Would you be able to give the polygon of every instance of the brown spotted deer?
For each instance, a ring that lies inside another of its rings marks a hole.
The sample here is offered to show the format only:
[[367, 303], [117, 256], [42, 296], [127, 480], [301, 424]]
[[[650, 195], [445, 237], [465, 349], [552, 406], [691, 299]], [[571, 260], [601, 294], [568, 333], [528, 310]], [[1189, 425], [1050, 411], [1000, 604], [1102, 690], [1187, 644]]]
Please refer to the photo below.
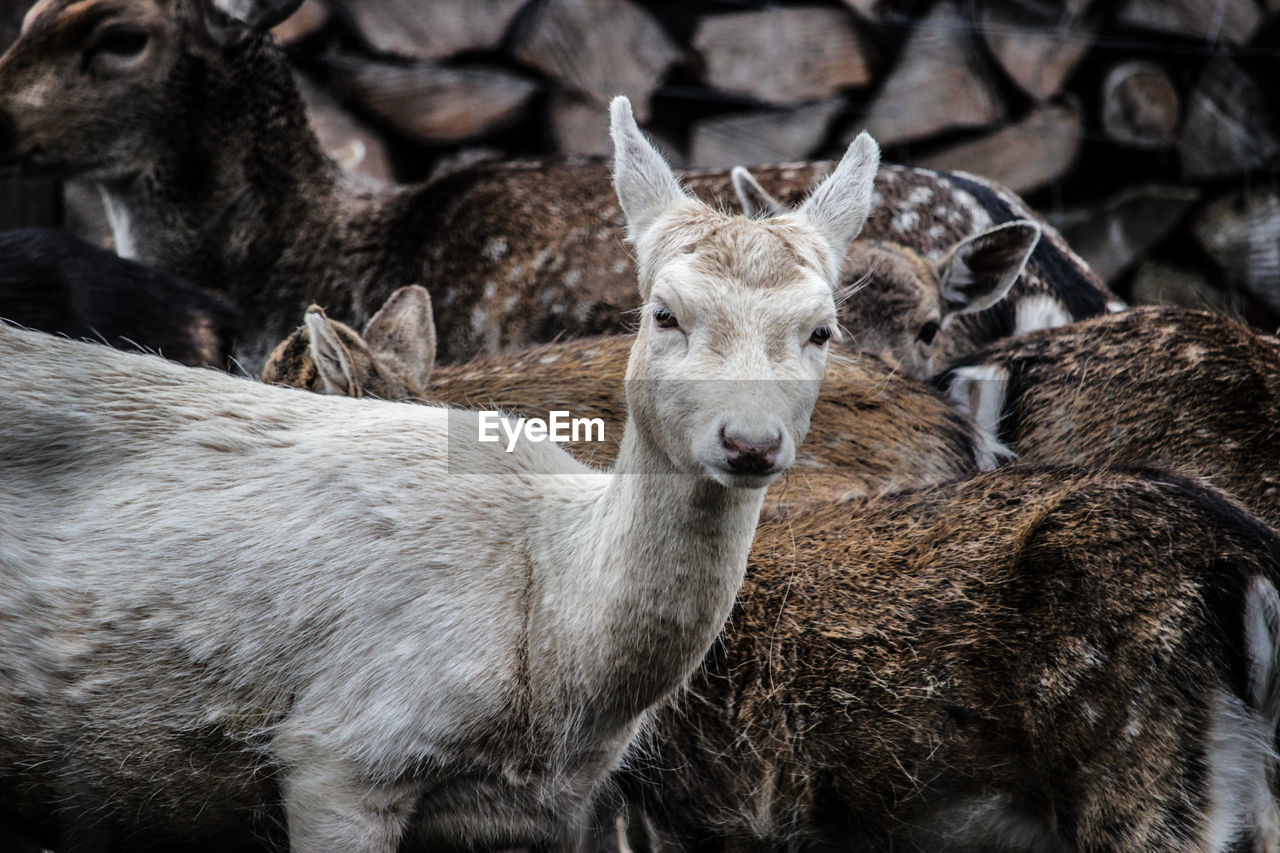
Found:
[[1270, 524], [1280, 525], [1280, 341], [1221, 314], [1152, 306], [1000, 342], [963, 359], [935, 380], [957, 405], [1008, 446], [1021, 461], [1082, 463], [1094, 465], [1158, 467], [1201, 478], [1228, 492]]
[[[623, 215], [608, 188], [608, 165], [602, 160], [482, 164], [424, 184], [376, 191], [353, 185], [319, 149], [285, 57], [266, 32], [302, 0], [41, 0], [27, 15], [21, 36], [0, 62], [0, 160], [90, 181], [101, 189], [120, 252], [226, 294], [249, 322], [239, 356], [255, 374], [273, 345], [289, 333], [307, 304], [318, 303], [337, 319], [361, 328], [396, 287], [424, 285], [434, 298], [441, 361], [447, 363], [526, 343], [621, 330], [632, 301], [634, 268], [619, 235]], [[975, 178], [893, 166], [880, 172], [866, 233], [871, 238], [905, 242], [930, 258], [977, 230], [1030, 215], [1015, 195]], [[1059, 237], [1048, 230], [1021, 279], [1029, 292], [1050, 293], [1074, 317], [1103, 313], [1110, 294]], [[759, 177], [769, 191], [790, 204], [831, 168], [828, 162], [763, 168]], [[717, 171], [685, 175], [685, 184], [695, 195], [731, 204], [729, 174]], [[1013, 331], [1014, 323], [997, 308], [985, 313], [974, 345]]]
[[522, 441], [512, 452], [477, 440], [477, 412], [308, 394], [38, 333], [0, 327], [0, 421], [6, 425], [0, 484], [0, 809], [5, 829], [21, 829], [45, 846], [365, 853], [511, 846], [548, 837], [570, 820], [617, 761], [644, 714], [686, 679], [719, 632], [739, 586], [766, 487], [790, 465], [807, 428], [835, 328], [834, 292], [840, 257], [866, 217], [879, 152], [865, 134], [796, 213], [764, 223], [723, 214], [689, 196], [636, 126], [627, 101], [612, 103], [616, 187], [639, 263], [640, 323], [627, 371], [628, 420], [613, 473], [588, 468], [548, 442]]
[[[431, 364], [415, 360], [426, 356], [415, 343], [417, 336], [429, 334], [420, 324], [421, 315], [392, 314], [384, 307], [369, 326], [380, 328], [376, 337], [359, 333], [313, 306], [302, 325], [273, 351], [263, 372], [263, 381], [324, 393], [423, 401], [546, 418], [554, 409], [604, 421], [604, 441], [567, 442], [564, 446], [578, 458], [603, 468], [615, 464], [626, 407], [623, 379], [633, 341], [630, 336], [598, 336], [560, 343], [537, 345], [470, 362], [431, 369]], [[831, 355], [805, 445], [798, 450], [796, 463], [765, 496], [769, 516], [812, 501], [930, 484], [995, 466], [995, 455], [1005, 452], [994, 440], [979, 433], [938, 394], [922, 382], [901, 375], [876, 360], [837, 352]], [[432, 375], [429, 383], [414, 380], [413, 373]]]
[[1178, 476], [1017, 466], [928, 489], [835, 504], [758, 529], [745, 581], [725, 631], [685, 690], [656, 713], [615, 781], [632, 806], [632, 830], [646, 829], [653, 851], [839, 850], [1048, 851], [1196, 853], [1278, 849], [1280, 821], [1275, 798], [1276, 726], [1280, 716], [1280, 536], [1227, 499]]
[[[745, 582], [726, 632], [682, 695], [658, 711], [614, 786], [631, 801], [634, 827], [658, 850], [831, 849], [1058, 850], [1228, 850], [1235, 840], [1275, 849], [1270, 742], [1280, 711], [1274, 667], [1280, 612], [1273, 587], [1279, 554], [1275, 535], [1222, 497], [1176, 477], [1012, 468], [968, 481], [935, 486], [822, 508], [798, 507], [758, 531]], [[468, 404], [543, 411], [558, 405], [617, 417], [617, 399], [592, 392], [613, 372], [618, 338], [536, 347], [510, 357], [440, 369], [426, 395]], [[822, 462], [858, 469], [882, 432], [899, 436], [904, 430], [864, 411], [865, 445]], [[823, 395], [815, 412], [806, 452], [822, 455]], [[284, 349], [307, 351], [306, 326]], [[345, 348], [359, 350], [359, 336], [344, 330]], [[853, 382], [839, 397], [859, 407]]]
[[[999, 338], [1066, 324], [1077, 318], [1042, 281], [1034, 277], [1020, 278], [1041, 239], [1042, 225], [1029, 219], [1015, 219], [963, 237], [952, 246], [935, 248], [930, 257], [900, 242], [864, 238], [851, 243], [842, 278], [851, 292], [841, 305], [841, 322], [850, 333], [847, 346], [872, 354], [920, 379], [932, 376], [939, 352], [944, 362], [987, 339], [987, 325], [997, 317], [991, 309], [1007, 297], [1017, 281], [1024, 283], [1001, 311], [1013, 318], [1013, 327], [1000, 330]], [[748, 216], [773, 216], [785, 209], [744, 167], [735, 167], [730, 174], [739, 203]], [[965, 316], [978, 314], [967, 326]]]

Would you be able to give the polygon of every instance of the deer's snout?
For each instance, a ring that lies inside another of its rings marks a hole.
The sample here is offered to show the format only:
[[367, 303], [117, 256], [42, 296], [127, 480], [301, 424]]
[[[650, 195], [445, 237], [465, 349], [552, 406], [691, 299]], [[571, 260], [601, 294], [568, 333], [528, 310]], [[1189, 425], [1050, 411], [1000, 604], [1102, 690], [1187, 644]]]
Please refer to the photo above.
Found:
[[771, 472], [776, 467], [779, 451], [782, 445], [782, 436], [780, 432], [761, 440], [749, 439], [729, 431], [721, 426], [720, 437], [727, 464], [735, 472], [747, 474], [762, 474]]

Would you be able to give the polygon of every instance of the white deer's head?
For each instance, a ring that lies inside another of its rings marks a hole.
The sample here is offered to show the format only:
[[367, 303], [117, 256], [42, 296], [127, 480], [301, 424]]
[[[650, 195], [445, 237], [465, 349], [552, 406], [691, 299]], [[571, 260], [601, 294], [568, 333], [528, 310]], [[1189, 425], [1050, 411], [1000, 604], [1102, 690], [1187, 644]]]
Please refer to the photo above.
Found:
[[794, 462], [796, 447], [805, 434], [826, 362], [828, 342], [838, 336], [834, 292], [845, 249], [862, 227], [868, 211], [880, 151], [865, 133], [853, 142], [835, 170], [798, 209], [762, 221], [722, 214], [684, 193], [670, 168], [637, 128], [626, 98], [616, 98], [612, 105], [612, 132], [615, 153], [614, 182], [636, 253], [643, 304], [639, 335], [628, 370], [628, 400], [634, 422], [681, 470], [701, 472], [724, 485], [755, 487], [767, 485]]

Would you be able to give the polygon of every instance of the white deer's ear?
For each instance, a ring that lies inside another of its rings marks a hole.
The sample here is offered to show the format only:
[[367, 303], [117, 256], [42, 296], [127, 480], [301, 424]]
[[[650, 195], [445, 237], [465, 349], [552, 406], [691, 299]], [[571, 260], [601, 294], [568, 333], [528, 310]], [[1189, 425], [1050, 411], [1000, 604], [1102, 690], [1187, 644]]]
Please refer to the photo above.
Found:
[[285, 20], [301, 6], [304, 0], [209, 0], [209, 4], [216, 13], [209, 24], [209, 31], [219, 43], [229, 44], [241, 40], [253, 31], [264, 32]]
[[869, 134], [863, 132], [852, 142], [832, 173], [819, 185], [799, 209], [798, 213], [820, 229], [839, 256], [843, 257], [849, 243], [860, 233], [869, 213], [880, 156], [879, 146]]
[[611, 134], [614, 147], [614, 187], [628, 224], [628, 237], [634, 243], [666, 209], [687, 197], [664, 158], [643, 135], [635, 121], [629, 100], [624, 96], [617, 96], [610, 102]]
[[985, 310], [1004, 298], [1021, 273], [1040, 239], [1041, 227], [1031, 220], [1015, 220], [987, 230], [964, 240], [951, 249], [938, 266], [943, 304], [950, 315]]
[[324, 394], [358, 397], [362, 395], [362, 389], [353, 369], [351, 356], [335, 327], [319, 306], [313, 305], [307, 309], [304, 320], [310, 339], [309, 351], [316, 366]]
[[421, 388], [425, 388], [433, 370], [437, 344], [431, 299], [427, 290], [417, 285], [409, 285], [394, 292], [370, 320], [362, 336], [370, 350], [378, 356], [395, 361], [407, 376]]
[[745, 216], [765, 218], [783, 213], [783, 206], [771, 195], [763, 187], [745, 167], [735, 165], [730, 173], [732, 184]]

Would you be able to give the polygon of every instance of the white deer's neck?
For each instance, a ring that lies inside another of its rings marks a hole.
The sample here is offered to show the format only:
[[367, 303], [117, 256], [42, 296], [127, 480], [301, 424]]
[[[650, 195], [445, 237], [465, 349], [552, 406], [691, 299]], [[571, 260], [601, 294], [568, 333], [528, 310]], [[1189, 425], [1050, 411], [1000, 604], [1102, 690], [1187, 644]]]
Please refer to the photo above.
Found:
[[579, 576], [563, 577], [553, 595], [568, 646], [553, 652], [557, 658], [567, 653], [592, 701], [589, 711], [604, 725], [629, 720], [679, 686], [698, 665], [727, 618], [741, 584], [765, 489], [731, 489], [702, 476], [682, 472], [632, 424], [628, 424], [612, 480], [590, 509], [578, 532], [586, 536], [586, 571]]

